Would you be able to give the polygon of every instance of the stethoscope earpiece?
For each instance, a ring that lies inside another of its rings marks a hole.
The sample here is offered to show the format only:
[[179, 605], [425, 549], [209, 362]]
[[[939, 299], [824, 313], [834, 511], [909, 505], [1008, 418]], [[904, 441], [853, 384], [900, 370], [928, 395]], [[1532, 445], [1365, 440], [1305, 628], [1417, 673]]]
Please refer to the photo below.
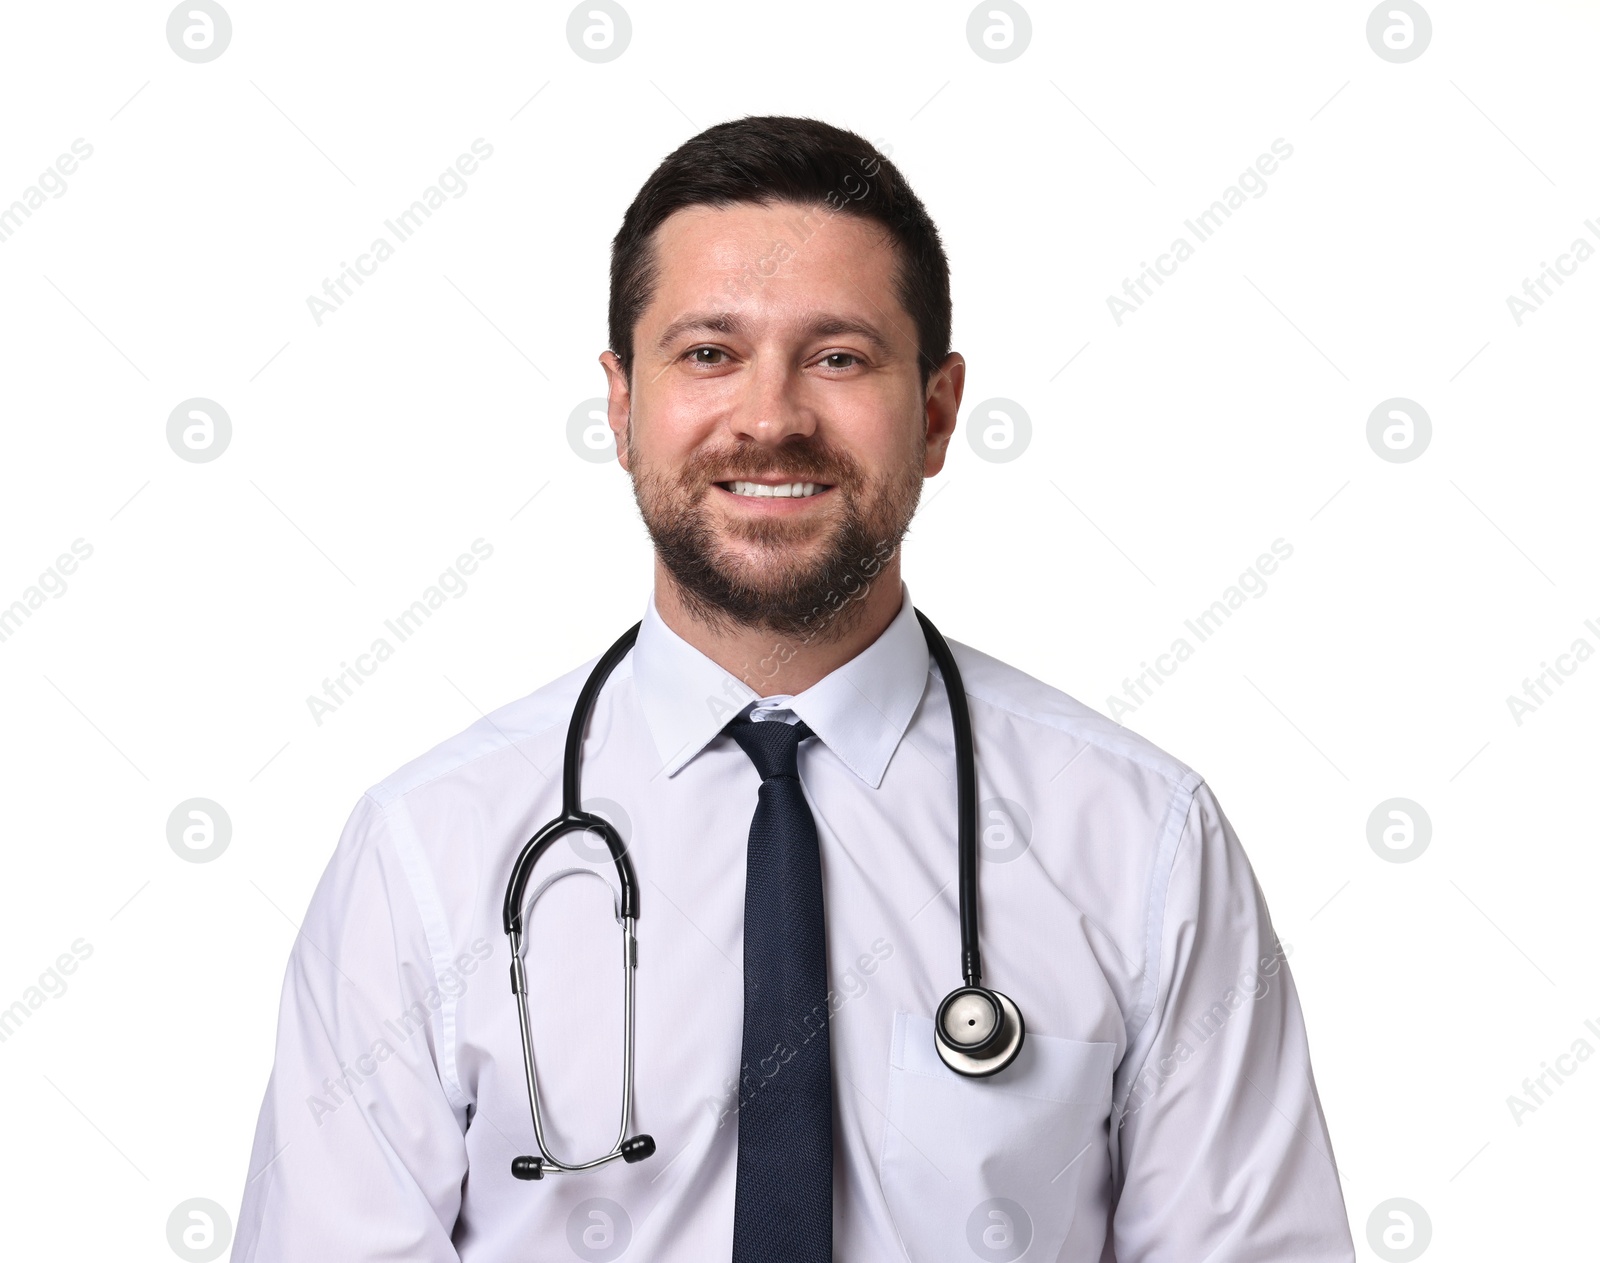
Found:
[[967, 1077], [983, 1077], [997, 1073], [1011, 1064], [1019, 1053], [1025, 1037], [1025, 1024], [1016, 1003], [1002, 993], [979, 986], [966, 986], [951, 992], [940, 1005], [935, 1020], [935, 1046], [942, 1060], [954, 1071]]
[[[620, 1156], [626, 1164], [636, 1163], [652, 1156], [657, 1148], [653, 1138], [647, 1134], [640, 1134], [623, 1141], [616, 1147], [615, 1156]], [[545, 1162], [544, 1158], [525, 1155], [513, 1158], [511, 1169], [515, 1178], [526, 1181], [541, 1180], [545, 1172]], [[563, 1166], [554, 1169], [568, 1169]]]
[[619, 1147], [619, 1151], [625, 1163], [632, 1164], [648, 1158], [656, 1152], [656, 1143], [649, 1134], [639, 1134], [625, 1141]]

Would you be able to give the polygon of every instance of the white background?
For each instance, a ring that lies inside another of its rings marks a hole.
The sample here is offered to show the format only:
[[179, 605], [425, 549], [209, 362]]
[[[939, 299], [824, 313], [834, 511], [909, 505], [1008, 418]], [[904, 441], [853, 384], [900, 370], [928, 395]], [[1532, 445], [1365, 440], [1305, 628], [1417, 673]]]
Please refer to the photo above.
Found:
[[[1600, 619], [1594, 560], [1594, 354], [1600, 261], [1588, 261], [1519, 327], [1505, 300], [1600, 218], [1595, 159], [1597, 12], [1583, 3], [1436, 3], [1425, 54], [1395, 65], [1368, 47], [1366, 4], [1033, 5], [1031, 45], [1004, 65], [973, 53], [964, 4], [631, 5], [632, 42], [609, 64], [585, 62], [567, 43], [565, 5], [229, 3], [232, 43], [207, 65], [174, 55], [163, 4], [9, 5], [0, 37], [0, 208], [82, 137], [94, 152], [0, 247], [0, 607], [18, 599], [80, 537], [93, 555], [0, 646], [7, 829], [0, 1007], [19, 999], [76, 939], [93, 954], [0, 1045], [1, 1172], [9, 1249], [18, 1256], [168, 1260], [167, 1215], [192, 1196], [237, 1210], [294, 928], [348, 813], [365, 787], [480, 715], [592, 657], [644, 609], [650, 552], [621, 469], [580, 459], [566, 439], [569, 412], [600, 392], [609, 241], [632, 194], [661, 157], [704, 125], [749, 113], [813, 114], [871, 137], [908, 176], [945, 234], [970, 405], [1003, 396], [1032, 417], [1032, 443], [1009, 463], [980, 460], [963, 431], [907, 540], [907, 585], [947, 633], [1101, 708], [1280, 537], [1293, 557], [1125, 723], [1205, 774], [1242, 837], [1291, 957], [1360, 1257], [1372, 1209], [1397, 1196], [1426, 1209], [1437, 1259], [1552, 1258], [1591, 1248], [1599, 1056], [1517, 1124], [1506, 1099], [1582, 1036], [1600, 1050], [1592, 792], [1599, 662], [1586, 663], [1519, 725], [1505, 701]], [[306, 702], [479, 537], [494, 549], [468, 586], [320, 725]], [[494, 156], [338, 310], [317, 325], [305, 302], [479, 137]], [[1294, 155], [1120, 327], [1105, 301], [1280, 137]], [[213, 463], [181, 461], [165, 437], [173, 406], [200, 395], [227, 409], [232, 443]], [[1399, 395], [1427, 409], [1433, 441], [1414, 462], [1380, 460], [1365, 436], [1372, 408]], [[187, 863], [167, 844], [168, 813], [198, 795], [225, 807], [233, 837], [215, 862]], [[1397, 795], [1426, 809], [1433, 841], [1416, 861], [1388, 863], [1367, 844], [1368, 814]]]

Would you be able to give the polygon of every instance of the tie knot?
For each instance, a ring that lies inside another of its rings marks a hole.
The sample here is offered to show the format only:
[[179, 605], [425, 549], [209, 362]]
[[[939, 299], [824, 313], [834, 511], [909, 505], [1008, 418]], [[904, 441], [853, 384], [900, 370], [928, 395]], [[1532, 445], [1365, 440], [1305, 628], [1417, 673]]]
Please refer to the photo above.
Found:
[[756, 721], [742, 715], [729, 722], [724, 729], [742, 748], [755, 766], [763, 782], [778, 776], [798, 777], [797, 756], [798, 745], [803, 739], [816, 735], [802, 720], [790, 723], [774, 719]]

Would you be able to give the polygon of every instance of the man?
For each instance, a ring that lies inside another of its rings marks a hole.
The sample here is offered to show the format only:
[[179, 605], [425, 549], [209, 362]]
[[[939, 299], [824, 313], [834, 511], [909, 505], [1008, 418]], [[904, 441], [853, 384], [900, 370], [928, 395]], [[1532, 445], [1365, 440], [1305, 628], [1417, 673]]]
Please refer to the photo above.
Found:
[[[614, 243], [607, 374], [610, 424], [656, 552], [655, 586], [634, 645], [600, 691], [581, 749], [583, 805], [616, 825], [639, 877], [633, 1130], [655, 1137], [654, 1156], [519, 1182], [512, 1160], [537, 1154], [500, 905], [511, 864], [536, 828], [560, 811], [563, 738], [591, 662], [479, 722], [370, 789], [355, 808], [294, 945], [234, 1255], [236, 1261], [782, 1260], [1351, 1260], [1354, 1256], [1296, 994], [1250, 867], [1214, 795], [1195, 772], [1069, 697], [975, 650], [953, 644], [976, 736], [984, 977], [1018, 1002], [1027, 1030], [1017, 1060], [990, 1078], [954, 1074], [935, 1051], [932, 1020], [942, 997], [962, 981], [956, 902], [956, 786], [950, 700], [900, 577], [899, 550], [925, 478], [940, 473], [957, 422], [965, 364], [951, 349], [948, 268], [936, 228], [897, 170], [858, 136], [807, 119], [751, 118], [710, 128], [668, 157], [640, 190]], [[524, 957], [546, 1153], [571, 1164], [604, 1152], [617, 1141], [625, 1046], [613, 891], [556, 873], [617, 878], [607, 850], [583, 832], [558, 843], [530, 884]]]

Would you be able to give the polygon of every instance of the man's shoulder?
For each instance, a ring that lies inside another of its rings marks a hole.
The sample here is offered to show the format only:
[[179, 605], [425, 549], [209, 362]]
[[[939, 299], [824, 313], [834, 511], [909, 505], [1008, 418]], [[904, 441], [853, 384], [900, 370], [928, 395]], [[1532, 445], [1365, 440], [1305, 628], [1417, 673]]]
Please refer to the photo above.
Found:
[[1111, 719], [1062, 690], [984, 652], [950, 640], [968, 697], [1007, 714], [1020, 723], [1036, 727], [1038, 739], [1049, 740], [1056, 733], [1064, 745], [1087, 745], [1100, 751], [1111, 762], [1122, 765], [1128, 775], [1165, 781], [1182, 793], [1191, 790], [1203, 780], [1199, 773], [1146, 738]]
[[[573, 706], [585, 680], [599, 658], [599, 654], [532, 692], [503, 705], [399, 767], [366, 790], [366, 796], [384, 809], [397, 799], [441, 779], [461, 775], [515, 747], [544, 740], [558, 745], [563, 742]], [[620, 667], [617, 676], [626, 673]]]

